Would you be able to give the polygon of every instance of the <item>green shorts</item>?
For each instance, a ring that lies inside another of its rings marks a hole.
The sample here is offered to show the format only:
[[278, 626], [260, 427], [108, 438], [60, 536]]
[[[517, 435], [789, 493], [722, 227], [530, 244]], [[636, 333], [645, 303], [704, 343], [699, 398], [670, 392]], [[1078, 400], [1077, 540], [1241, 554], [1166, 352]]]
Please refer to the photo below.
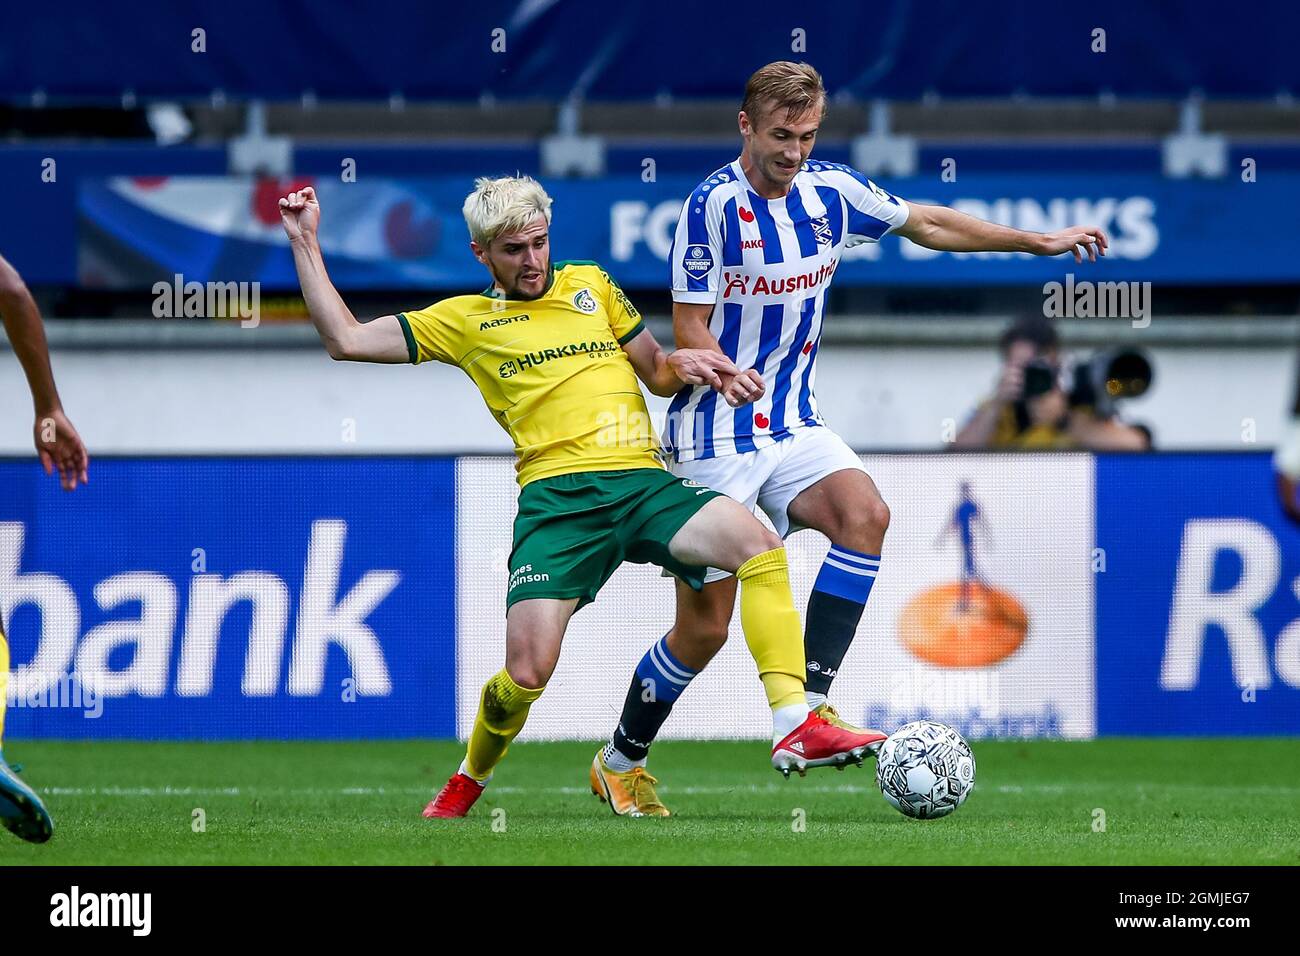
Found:
[[506, 605], [532, 598], [578, 599], [578, 609], [591, 602], [616, 569], [625, 561], [657, 564], [698, 590], [703, 586], [706, 568], [683, 564], [672, 557], [667, 546], [678, 530], [719, 492], [655, 468], [565, 474], [525, 484], [518, 499]]

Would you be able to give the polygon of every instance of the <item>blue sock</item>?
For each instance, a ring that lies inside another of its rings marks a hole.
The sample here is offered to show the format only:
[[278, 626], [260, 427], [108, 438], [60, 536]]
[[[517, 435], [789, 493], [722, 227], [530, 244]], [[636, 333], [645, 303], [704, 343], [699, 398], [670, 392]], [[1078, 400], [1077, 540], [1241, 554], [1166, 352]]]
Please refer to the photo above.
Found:
[[631, 765], [643, 763], [647, 757], [650, 746], [676, 701], [698, 672], [687, 667], [675, 658], [669, 650], [666, 636], [653, 644], [637, 665], [625, 702], [618, 727], [606, 752], [606, 762], [614, 771], [627, 769], [615, 754], [620, 755]]
[[807, 675], [806, 690], [811, 694], [827, 694], [854, 637], [880, 564], [880, 556], [862, 553], [832, 544], [815, 581], [806, 616], [805, 645]]

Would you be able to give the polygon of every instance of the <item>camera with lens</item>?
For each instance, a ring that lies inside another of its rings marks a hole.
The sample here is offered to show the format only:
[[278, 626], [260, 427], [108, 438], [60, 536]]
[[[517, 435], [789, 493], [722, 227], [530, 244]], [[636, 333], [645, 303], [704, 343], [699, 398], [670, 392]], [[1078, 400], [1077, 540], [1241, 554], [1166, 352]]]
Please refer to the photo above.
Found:
[[1025, 364], [1022, 397], [1022, 402], [1040, 396], [1059, 386], [1066, 391], [1071, 409], [1087, 408], [1098, 418], [1110, 418], [1115, 414], [1118, 400], [1144, 395], [1152, 383], [1153, 371], [1150, 361], [1142, 352], [1132, 349], [1114, 349], [1101, 351], [1070, 366], [1067, 374], [1055, 363], [1042, 359], [1033, 359]]

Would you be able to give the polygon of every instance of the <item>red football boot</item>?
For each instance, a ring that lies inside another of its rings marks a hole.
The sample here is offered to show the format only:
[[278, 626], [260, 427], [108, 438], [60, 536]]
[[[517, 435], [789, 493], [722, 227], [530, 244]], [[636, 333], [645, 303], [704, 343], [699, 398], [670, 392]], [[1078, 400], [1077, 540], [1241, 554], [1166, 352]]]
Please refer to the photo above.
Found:
[[458, 818], [465, 817], [471, 808], [485, 790], [485, 786], [467, 775], [458, 771], [425, 808], [422, 814], [425, 819], [442, 818]]
[[774, 747], [772, 753], [772, 766], [788, 778], [792, 770], [803, 776], [808, 768], [824, 766], [844, 767], [849, 764], [861, 765], [869, 752], [874, 753], [888, 736], [878, 731], [855, 731], [842, 722], [835, 724], [815, 712], [810, 712], [808, 718]]

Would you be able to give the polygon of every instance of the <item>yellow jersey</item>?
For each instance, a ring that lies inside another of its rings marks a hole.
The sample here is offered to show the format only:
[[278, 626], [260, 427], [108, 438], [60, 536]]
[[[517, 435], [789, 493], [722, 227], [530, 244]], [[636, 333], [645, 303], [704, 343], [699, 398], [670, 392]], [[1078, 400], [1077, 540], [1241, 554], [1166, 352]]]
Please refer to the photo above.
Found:
[[554, 262], [546, 291], [534, 300], [510, 300], [491, 289], [477, 295], [457, 296], [397, 316], [405, 335], [412, 364], [434, 360], [459, 366], [475, 383], [490, 411], [515, 444], [519, 485], [561, 474], [642, 468], [664, 468], [658, 453], [659, 443], [635, 372], [622, 346], [645, 329], [641, 316], [616, 283], [593, 261]]

